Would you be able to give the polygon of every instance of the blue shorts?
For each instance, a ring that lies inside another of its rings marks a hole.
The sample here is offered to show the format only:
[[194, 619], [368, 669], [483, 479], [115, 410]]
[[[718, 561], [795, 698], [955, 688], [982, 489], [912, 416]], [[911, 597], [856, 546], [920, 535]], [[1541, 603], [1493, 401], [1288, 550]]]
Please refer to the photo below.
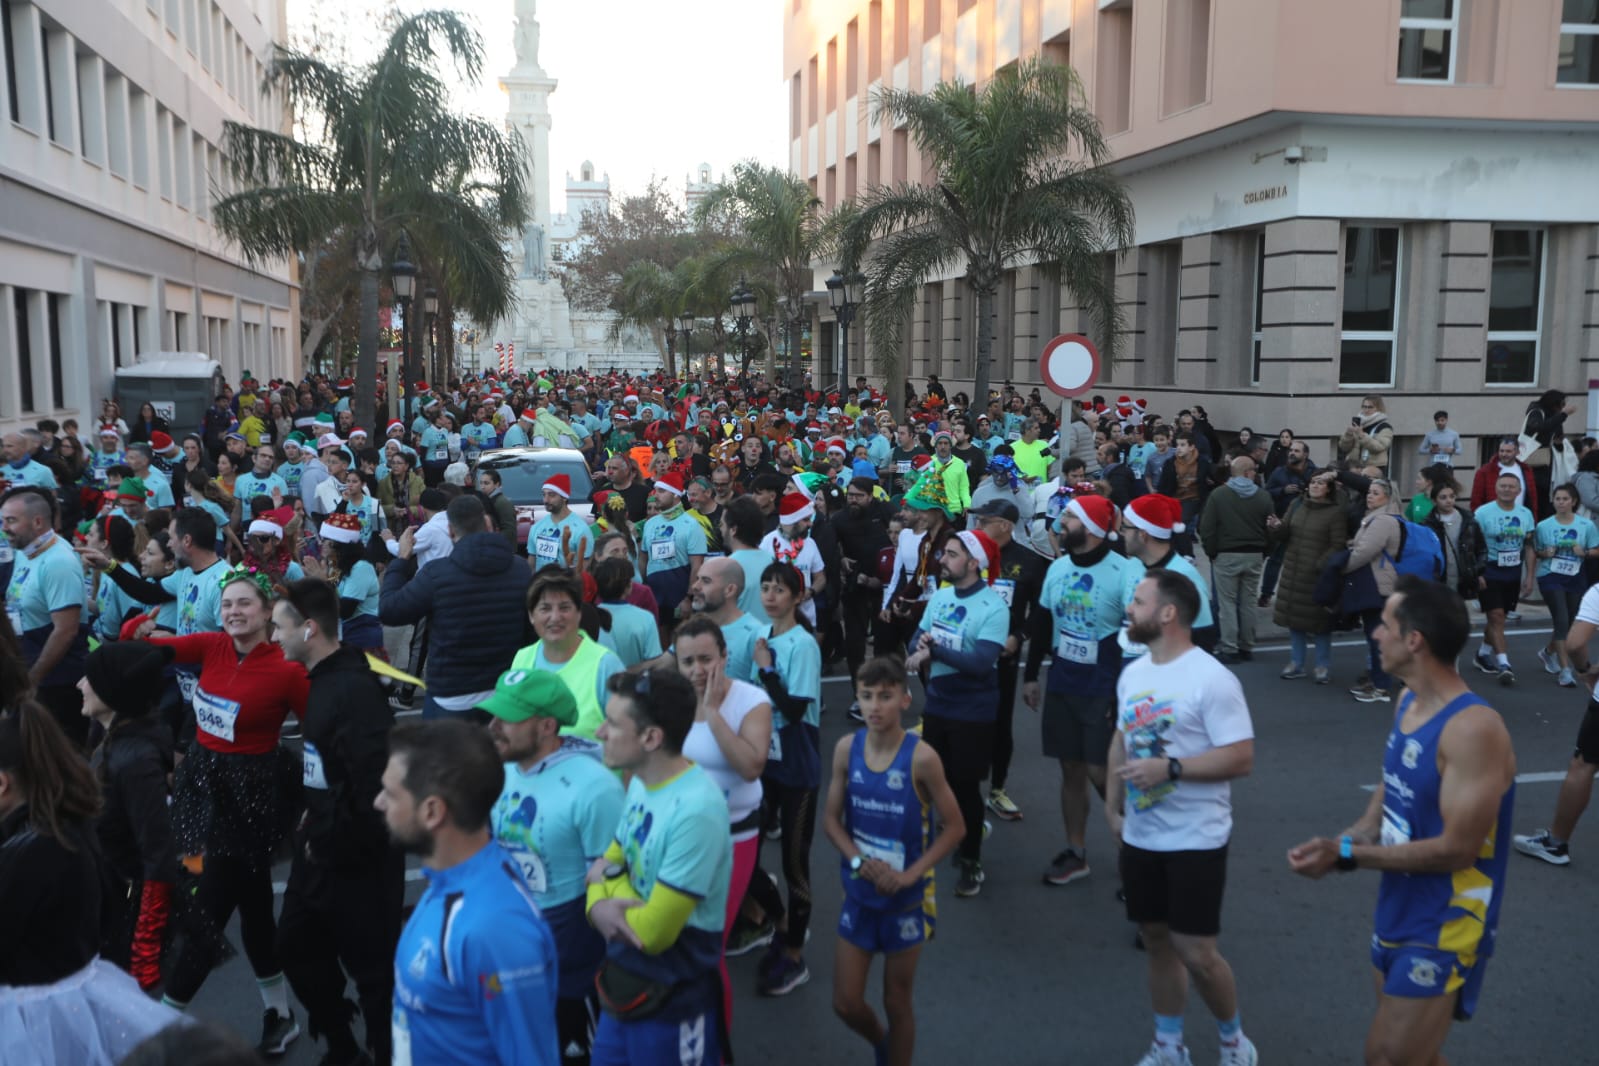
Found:
[[668, 1021], [653, 1019], [624, 1023], [608, 1012], [602, 1012], [589, 1056], [590, 1066], [719, 1066], [722, 1059], [716, 1010], [708, 1010], [688, 1019]]
[[1475, 955], [1464, 955], [1419, 945], [1387, 944], [1373, 936], [1371, 951], [1372, 964], [1383, 976], [1383, 994], [1403, 998], [1432, 998], [1449, 995], [1457, 996], [1454, 1014], [1455, 1020], [1468, 1021], [1474, 1014], [1488, 959]]
[[932, 938], [935, 922], [934, 914], [921, 903], [906, 912], [866, 907], [846, 895], [843, 901], [838, 928], [839, 937], [868, 953], [892, 954], [918, 945]]

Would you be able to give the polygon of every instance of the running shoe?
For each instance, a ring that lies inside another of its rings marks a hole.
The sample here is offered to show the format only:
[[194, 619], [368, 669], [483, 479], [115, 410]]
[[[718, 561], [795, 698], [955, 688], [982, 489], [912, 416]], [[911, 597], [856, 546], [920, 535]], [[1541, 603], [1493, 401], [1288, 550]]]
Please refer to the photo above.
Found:
[[273, 1008], [268, 1008], [264, 1011], [262, 1036], [256, 1050], [262, 1055], [275, 1057], [284, 1054], [290, 1044], [300, 1035], [301, 1031], [291, 1010], [287, 1016], [281, 1015]]
[[1348, 689], [1349, 694], [1358, 697], [1363, 693], [1370, 691], [1374, 687], [1368, 679], [1360, 679], [1353, 686]]
[[1558, 686], [1569, 688], [1576, 687], [1577, 683], [1573, 669], [1569, 667], [1563, 667], [1560, 672], [1557, 680]]
[[1388, 703], [1391, 699], [1391, 694], [1389, 690], [1368, 685], [1362, 690], [1354, 694], [1357, 702], [1368, 703]]
[[1559, 674], [1562, 668], [1556, 655], [1552, 654], [1545, 647], [1537, 650], [1537, 656], [1546, 673], [1553, 675]]
[[1010, 798], [1003, 788], [991, 788], [987, 804], [990, 810], [996, 815], [1005, 820], [1020, 820], [1023, 816], [1021, 810]]
[[1240, 1035], [1236, 1043], [1231, 1045], [1223, 1044], [1220, 1049], [1219, 1066], [1256, 1066], [1259, 1060], [1258, 1053], [1255, 1047], [1247, 1036]]
[[1291, 663], [1280, 672], [1280, 678], [1288, 680], [1304, 679], [1307, 675], [1302, 666]]
[[1085, 857], [1069, 847], [1055, 856], [1043, 877], [1044, 883], [1052, 885], [1063, 886], [1087, 877], [1090, 871]]
[[810, 980], [810, 975], [803, 959], [795, 959], [781, 952], [772, 965], [762, 976], [758, 984], [760, 994], [768, 996], [785, 996]]
[[1474, 658], [1475, 665], [1481, 672], [1491, 675], [1496, 675], [1499, 671], [1499, 666], [1492, 653], [1484, 652], [1480, 648]]
[[1511, 666], [1507, 663], [1503, 663], [1498, 666], [1497, 674], [1499, 682], [1502, 686], [1510, 686], [1514, 685], [1516, 680], [1514, 672]]
[[1330, 671], [1326, 668], [1318, 667], [1313, 670], [1313, 679], [1315, 684], [1322, 685], [1326, 685], [1330, 683]]
[[1134, 1066], [1192, 1066], [1192, 1061], [1186, 1047], [1181, 1047], [1175, 1050], [1167, 1048], [1157, 1043], [1152, 1043], [1149, 1049]]
[[775, 925], [769, 921], [760, 925], [739, 921], [729, 937], [724, 953], [728, 957], [740, 957], [772, 943], [775, 935]]
[[1518, 622], [1522, 620], [1522, 617], [1519, 611], [1511, 610], [1506, 612], [1505, 618], [1507, 622]]
[[1553, 865], [1562, 866], [1569, 865], [1570, 861], [1568, 844], [1563, 842], [1558, 844], [1553, 843], [1548, 830], [1544, 829], [1530, 835], [1515, 835], [1512, 840], [1517, 851], [1527, 856], [1540, 859]]
[[980, 863], [967, 860], [960, 863], [960, 871], [954, 891], [957, 897], [972, 897], [979, 894], [984, 878], [984, 873]]

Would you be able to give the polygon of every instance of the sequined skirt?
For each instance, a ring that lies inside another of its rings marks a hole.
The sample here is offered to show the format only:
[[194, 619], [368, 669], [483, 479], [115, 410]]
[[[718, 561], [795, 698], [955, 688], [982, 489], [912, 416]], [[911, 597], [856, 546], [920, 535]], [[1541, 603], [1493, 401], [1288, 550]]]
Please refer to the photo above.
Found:
[[62, 1063], [77, 1066], [110, 1066], [121, 1061], [137, 1044], [170, 1025], [187, 1023], [182, 1015], [143, 994], [131, 976], [98, 957], [81, 970], [53, 984], [32, 986], [0, 986], [0, 1062], [8, 1066], [57, 1066]]

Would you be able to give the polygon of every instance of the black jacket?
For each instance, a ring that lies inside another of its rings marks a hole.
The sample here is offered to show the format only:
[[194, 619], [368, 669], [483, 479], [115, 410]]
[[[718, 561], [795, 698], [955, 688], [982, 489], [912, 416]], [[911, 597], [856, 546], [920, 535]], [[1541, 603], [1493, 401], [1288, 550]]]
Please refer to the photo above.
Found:
[[0, 986], [52, 984], [82, 969], [99, 953], [102, 889], [92, 831], [84, 825], [68, 829], [72, 848], [28, 825], [28, 809], [24, 804], [0, 822]]
[[1131, 467], [1124, 462], [1119, 461], [1102, 470], [1101, 477], [1110, 486], [1112, 502], [1119, 508], [1125, 508], [1132, 500], [1145, 494], [1146, 490], [1142, 479], [1135, 476]]
[[500, 674], [509, 668], [516, 651], [532, 641], [527, 631], [525, 596], [533, 577], [530, 568], [498, 533], [482, 532], [460, 538], [449, 556], [433, 561], [418, 571], [414, 559], [394, 561], [384, 573], [380, 598], [380, 619], [383, 625], [402, 626], [430, 619], [429, 650], [425, 671], [429, 693], [437, 699], [492, 690]]
[[98, 841], [110, 875], [123, 883], [151, 881], [175, 883], [179, 871], [170, 818], [168, 777], [174, 766], [174, 744], [171, 729], [162, 715], [154, 712], [143, 717], [116, 721], [92, 760], [102, 784], [104, 804], [96, 825]]
[[370, 871], [378, 866], [389, 844], [383, 815], [374, 808], [388, 754], [388, 735], [394, 719], [386, 693], [361, 650], [343, 646], [309, 671], [310, 686], [305, 710], [301, 718], [306, 751], [305, 810], [300, 830], [313, 860], [337, 870]]
[[[1024, 639], [1028, 634], [1029, 610], [1041, 611], [1041, 587], [1051, 562], [1013, 538], [1000, 551], [999, 571], [995, 581], [1008, 581], [1013, 583], [1010, 587], [1010, 617], [1009, 634]], [[1019, 659], [1020, 647], [1016, 655], [1008, 657], [1002, 652], [1002, 658]]]

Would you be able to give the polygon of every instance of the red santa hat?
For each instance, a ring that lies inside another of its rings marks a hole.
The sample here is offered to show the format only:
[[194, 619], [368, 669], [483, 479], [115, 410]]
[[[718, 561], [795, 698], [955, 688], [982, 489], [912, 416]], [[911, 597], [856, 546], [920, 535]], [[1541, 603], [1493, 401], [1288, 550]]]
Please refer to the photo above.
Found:
[[815, 508], [811, 498], [802, 493], [792, 491], [784, 494], [780, 503], [780, 524], [789, 525], [814, 518]]
[[1186, 528], [1181, 519], [1181, 503], [1174, 498], [1160, 494], [1148, 494], [1130, 502], [1125, 512], [1127, 521], [1148, 535], [1161, 540], [1169, 540], [1174, 533], [1183, 532]]
[[1066, 513], [1076, 516], [1090, 534], [1101, 539], [1115, 539], [1116, 517], [1116, 509], [1110, 500], [1096, 494], [1075, 495], [1067, 505]]
[[912, 470], [919, 473], [932, 463], [932, 457], [925, 454], [921, 454], [914, 457], [910, 460]]
[[559, 495], [564, 499], [570, 499], [572, 491], [570, 477], [565, 474], [558, 474], [548, 478], [543, 485], [544, 490], [553, 492]]
[[322, 524], [319, 531], [322, 539], [336, 543], [358, 543], [361, 539], [361, 525], [359, 516], [351, 513], [335, 513], [328, 516]]
[[518, 420], [534, 423], [537, 421], [537, 410], [530, 408], [521, 412]]
[[682, 496], [684, 492], [684, 485], [681, 475], [675, 471], [669, 471], [654, 480], [654, 489], [667, 491], [676, 496]]
[[832, 438], [826, 442], [826, 453], [831, 454], [836, 453], [843, 457], [848, 454], [845, 442], [842, 438]]
[[999, 549], [991, 537], [980, 531], [969, 530], [957, 532], [957, 536], [968, 553], [977, 561], [987, 580], [991, 585], [998, 569]]
[[358, 427], [353, 427], [350, 431], [349, 438], [353, 441], [356, 437], [366, 438], [369, 436], [365, 429]]
[[386, 436], [392, 436], [398, 431], [402, 436], [406, 428], [404, 422], [399, 419], [393, 419], [388, 422], [386, 426]]
[[150, 443], [153, 451], [158, 454], [165, 455], [178, 450], [170, 434], [157, 430], [150, 435]]

